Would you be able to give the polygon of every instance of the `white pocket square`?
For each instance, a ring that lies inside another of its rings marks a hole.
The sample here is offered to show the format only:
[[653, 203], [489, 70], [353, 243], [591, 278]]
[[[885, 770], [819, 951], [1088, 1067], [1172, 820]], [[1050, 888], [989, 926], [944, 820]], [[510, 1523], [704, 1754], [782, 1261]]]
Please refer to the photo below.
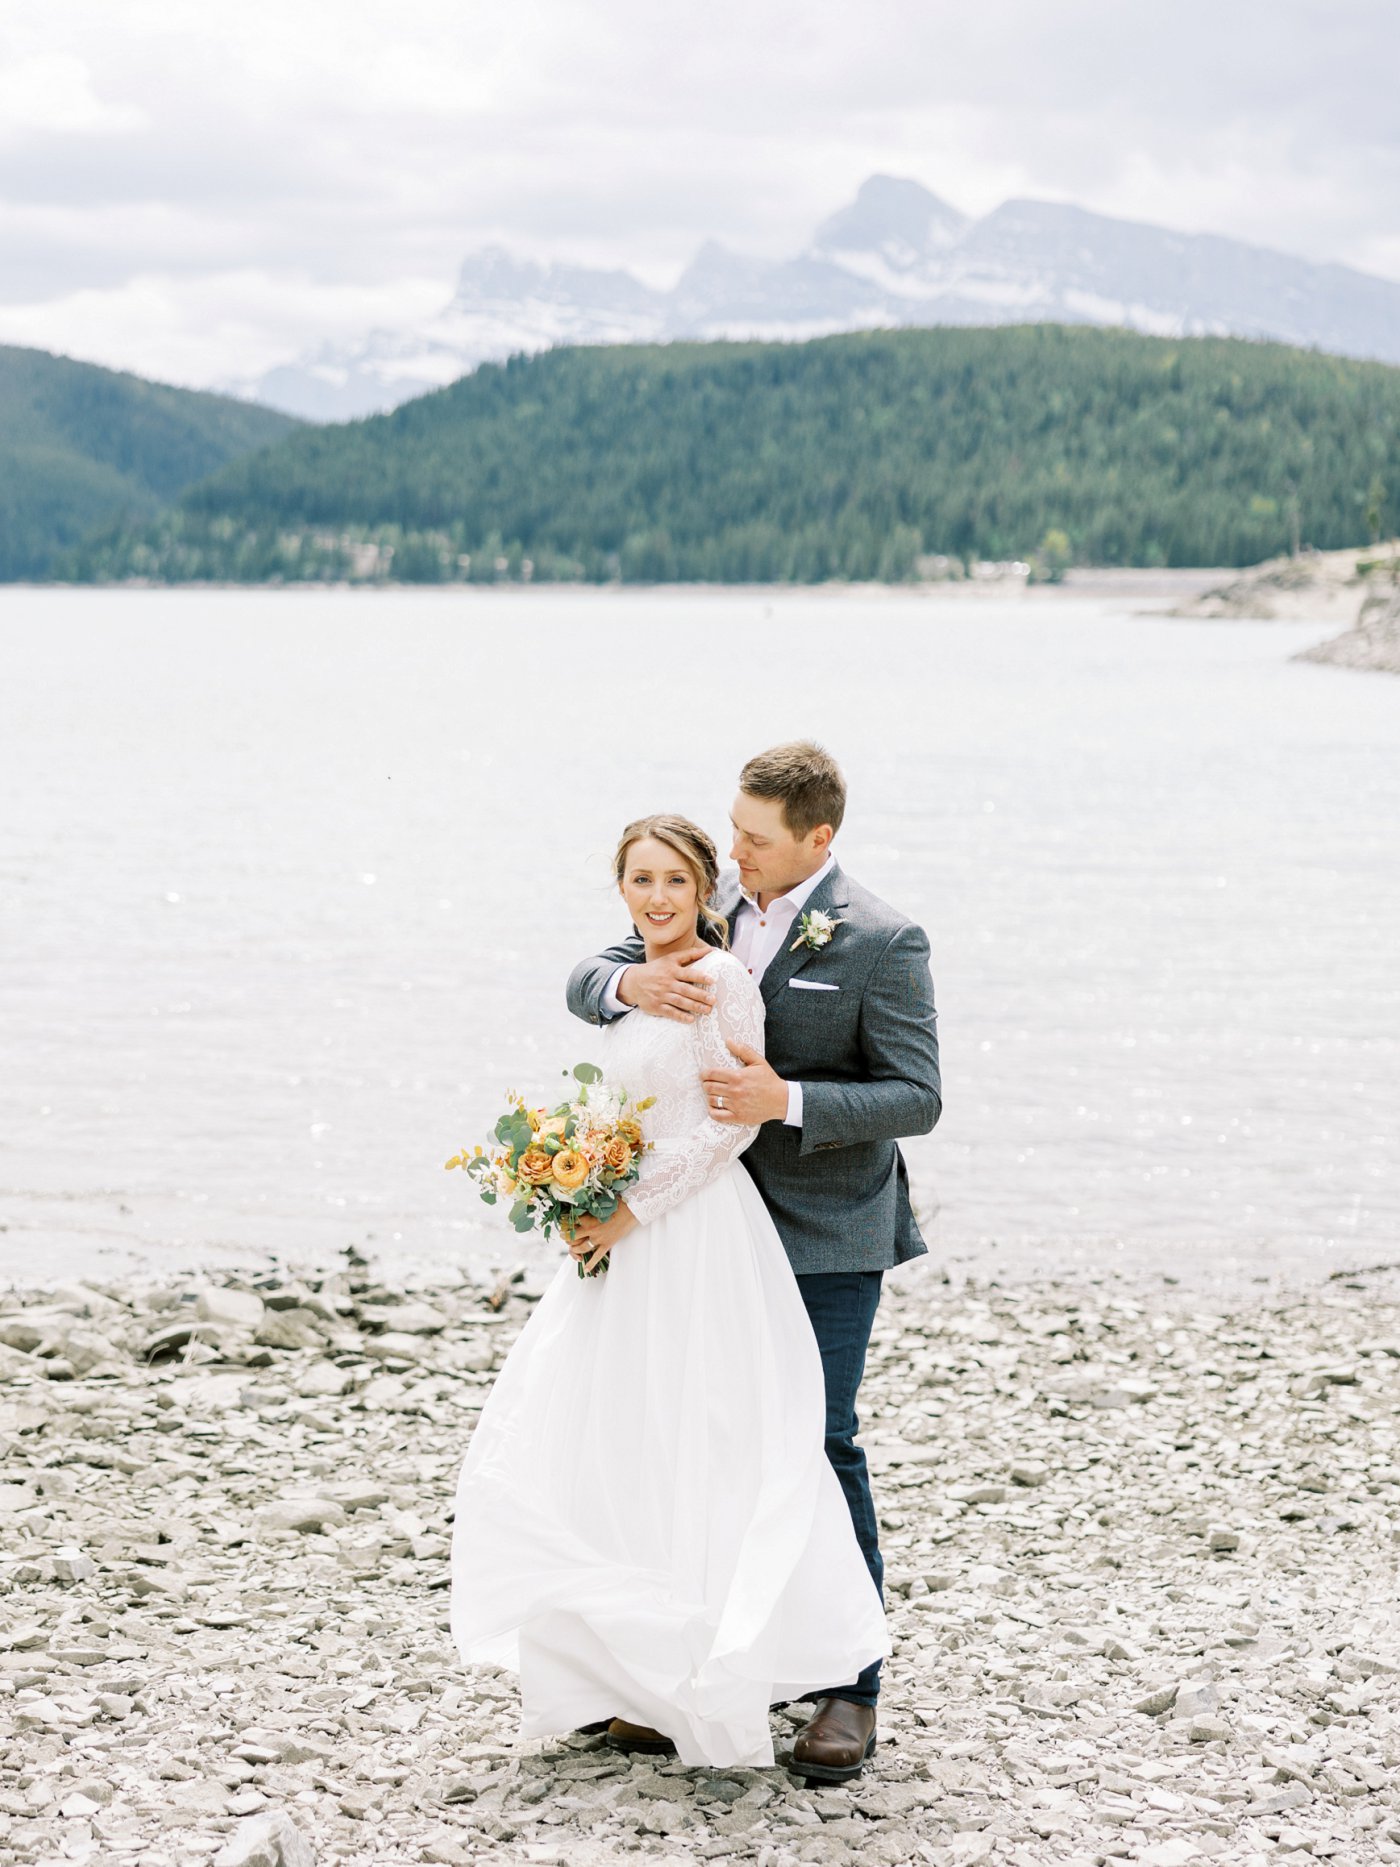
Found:
[[837, 984], [797, 978], [790, 978], [787, 983], [790, 988], [818, 991], [838, 991], [842, 988]]

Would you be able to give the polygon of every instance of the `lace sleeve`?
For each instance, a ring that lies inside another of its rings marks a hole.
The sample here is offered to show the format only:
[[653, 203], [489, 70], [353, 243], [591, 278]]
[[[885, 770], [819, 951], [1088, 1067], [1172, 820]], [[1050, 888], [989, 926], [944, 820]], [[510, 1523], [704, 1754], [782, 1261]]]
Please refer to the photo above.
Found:
[[[628, 1193], [626, 1204], [640, 1223], [650, 1222], [719, 1176], [756, 1139], [758, 1126], [716, 1123], [709, 1114], [688, 1135], [665, 1143], [644, 1157], [639, 1183]], [[756, 985], [738, 965], [723, 964], [715, 968], [716, 1001], [711, 1010], [692, 1027], [696, 1075], [711, 1067], [734, 1068], [737, 1060], [727, 1046], [730, 1039], [762, 1053], [764, 1046], [764, 1006]]]

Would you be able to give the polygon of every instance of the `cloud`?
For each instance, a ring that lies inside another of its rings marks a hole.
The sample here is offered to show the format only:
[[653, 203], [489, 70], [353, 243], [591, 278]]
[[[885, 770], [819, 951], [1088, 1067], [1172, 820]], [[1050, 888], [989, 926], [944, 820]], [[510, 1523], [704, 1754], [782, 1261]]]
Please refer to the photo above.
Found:
[[31, 132], [50, 132], [68, 136], [123, 133], [142, 128], [147, 118], [136, 105], [103, 102], [95, 92], [91, 73], [81, 59], [67, 52], [50, 52], [23, 58], [0, 70], [0, 137], [10, 141]]
[[104, 289], [81, 289], [32, 304], [0, 305], [0, 341], [43, 348], [185, 386], [213, 386], [256, 376], [285, 358], [290, 332], [347, 342], [375, 326], [424, 319], [442, 305], [442, 286], [437, 279], [400, 279], [384, 286], [327, 285], [309, 278], [251, 270], [202, 273], [196, 277], [141, 274]]
[[528, 255], [628, 267], [665, 284], [709, 235], [754, 252], [788, 253], [872, 171], [911, 175], [971, 212], [1028, 193], [1400, 274], [1400, 87], [1393, 82], [1393, 0], [1180, 0], [1172, 9], [1128, 8], [1102, 0], [980, 0], [978, 7], [914, 6], [907, 0], [680, 0], [660, 13], [652, 0], [398, 0], [394, 8], [347, 8], [337, 0], [242, 0], [238, 8], [194, 8], [179, 0], [50, 0], [0, 37], [0, 329], [60, 327], [117, 361], [147, 354], [139, 318], [154, 316], [182, 367], [246, 374], [226, 345], [281, 356], [341, 329], [340, 313], [364, 301], [384, 323], [409, 316], [431, 279], [444, 299], [463, 253], [497, 239]]

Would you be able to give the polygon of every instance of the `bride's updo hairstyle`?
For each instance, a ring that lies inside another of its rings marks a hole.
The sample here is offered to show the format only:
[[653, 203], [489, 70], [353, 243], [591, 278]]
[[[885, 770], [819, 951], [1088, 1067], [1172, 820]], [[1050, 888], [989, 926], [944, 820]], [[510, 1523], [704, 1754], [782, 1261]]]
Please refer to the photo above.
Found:
[[713, 840], [694, 823], [678, 814], [658, 813], [637, 820], [627, 826], [618, 844], [613, 864], [615, 880], [620, 888], [625, 874], [628, 849], [636, 842], [649, 838], [659, 841], [675, 852], [694, 877], [697, 886], [698, 914], [697, 931], [712, 944], [722, 948], [728, 947], [728, 921], [716, 912], [712, 904], [719, 877], [718, 854]]

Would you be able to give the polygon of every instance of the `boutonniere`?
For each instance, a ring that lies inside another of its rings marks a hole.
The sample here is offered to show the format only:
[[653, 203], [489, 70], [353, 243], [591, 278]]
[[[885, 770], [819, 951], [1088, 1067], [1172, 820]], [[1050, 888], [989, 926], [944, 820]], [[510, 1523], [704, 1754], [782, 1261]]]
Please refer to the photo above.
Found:
[[840, 919], [821, 910], [811, 910], [802, 915], [799, 922], [800, 932], [788, 950], [794, 951], [803, 946], [814, 952], [818, 952], [832, 941], [838, 927], [845, 923]]

